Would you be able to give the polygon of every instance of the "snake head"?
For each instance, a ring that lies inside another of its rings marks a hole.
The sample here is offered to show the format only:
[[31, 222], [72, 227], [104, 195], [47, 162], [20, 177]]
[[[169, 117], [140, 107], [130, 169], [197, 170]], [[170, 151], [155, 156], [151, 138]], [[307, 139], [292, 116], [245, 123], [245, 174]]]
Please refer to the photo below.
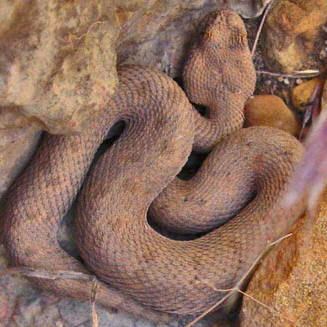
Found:
[[184, 82], [184, 86], [191, 102], [207, 106], [214, 104], [218, 107], [223, 108], [230, 108], [231, 103], [240, 108], [243, 108], [245, 100], [253, 93], [255, 85], [256, 75], [247, 41], [247, 33], [243, 22], [239, 15], [232, 11], [228, 10], [224, 10], [208, 15], [200, 29], [205, 28], [200, 42], [195, 46], [184, 68], [183, 78]]
[[234, 51], [238, 48], [242, 50], [247, 46], [247, 33], [243, 22], [240, 16], [229, 10], [222, 10], [209, 15], [207, 19], [207, 26], [203, 35], [202, 42], [202, 46]]

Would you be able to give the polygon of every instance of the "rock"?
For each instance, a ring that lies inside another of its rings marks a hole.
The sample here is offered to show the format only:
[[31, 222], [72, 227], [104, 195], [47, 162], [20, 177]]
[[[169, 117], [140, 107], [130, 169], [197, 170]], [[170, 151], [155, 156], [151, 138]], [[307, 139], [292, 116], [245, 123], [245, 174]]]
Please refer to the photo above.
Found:
[[[40, 134], [39, 130], [34, 125], [28, 125], [29, 123], [25, 118], [20, 115], [15, 113], [12, 108], [9, 112], [6, 108], [0, 108], [0, 174], [1, 178], [0, 183], [0, 199], [4, 193], [17, 175], [27, 162], [37, 145]], [[13, 124], [21, 127], [11, 128], [7, 127]]]
[[315, 218], [304, 216], [294, 227], [292, 236], [281, 243], [269, 253], [257, 270], [247, 289], [247, 293], [262, 302], [265, 306], [259, 304], [244, 296], [241, 312], [241, 322], [240, 327], [289, 327], [310, 327], [327, 326], [327, 317], [326, 313], [327, 301], [326, 291], [327, 285], [327, 189], [323, 195], [318, 213]]
[[265, 26], [266, 44], [265, 43], [266, 55], [271, 61], [267, 63], [274, 68], [280, 69], [285, 72], [292, 72], [296, 70], [312, 68], [316, 69], [323, 66], [319, 59], [320, 46], [318, 47], [319, 42], [323, 48], [322, 26], [327, 22], [327, 4], [326, 0], [278, 0], [273, 7], [268, 16]]
[[286, 105], [282, 99], [277, 96], [273, 95], [257, 95], [248, 100], [245, 106], [245, 127], [254, 126], [268, 126], [278, 128], [287, 132], [295, 136], [299, 134], [300, 129], [300, 125], [298, 121], [293, 113]]
[[199, 22], [209, 12], [226, 6], [234, 8], [247, 17], [254, 16], [261, 12], [268, 0], [203, 0], [181, 1], [136, 0], [60, 1], [56, 0], [46, 1], [15, 1], [2, 0], [0, 6], [0, 83], [0, 106], [16, 106], [25, 117], [38, 122], [40, 127], [52, 133], [70, 133], [82, 130], [92, 116], [105, 108], [107, 100], [114, 92], [117, 85], [116, 58], [118, 51], [119, 63], [130, 63], [156, 67], [175, 77], [180, 74], [186, 52], [192, 42], [192, 38], [197, 35]]
[[314, 78], [316, 79], [309, 80], [302, 83], [293, 88], [292, 93], [292, 102], [295, 108], [296, 107], [299, 111], [303, 111], [305, 110], [305, 106], [310, 102], [312, 102], [312, 96], [316, 88], [324, 82], [320, 79], [318, 78]]
[[41, 126], [54, 133], [64, 133], [81, 130], [82, 126], [95, 113], [103, 109], [108, 98], [113, 94], [117, 80], [115, 44], [118, 34], [118, 22], [110, 2], [106, 0], [92, 1], [21, 1], [2, 1], [0, 13], [0, 79], [0, 106], [19, 106], [22, 113], [27, 117], [39, 121]]

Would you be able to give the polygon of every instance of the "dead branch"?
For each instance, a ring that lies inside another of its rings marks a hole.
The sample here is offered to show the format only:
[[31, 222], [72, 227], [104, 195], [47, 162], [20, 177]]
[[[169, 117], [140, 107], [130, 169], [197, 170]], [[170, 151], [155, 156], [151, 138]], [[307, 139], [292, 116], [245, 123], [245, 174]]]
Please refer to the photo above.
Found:
[[32, 277], [46, 279], [54, 280], [59, 279], [82, 280], [89, 281], [93, 281], [97, 280], [95, 276], [80, 272], [70, 271], [60, 271], [62, 270], [54, 271], [50, 271], [42, 269], [36, 269], [28, 267], [14, 267], [8, 268], [0, 271], [0, 278], [7, 275], [11, 275], [20, 274], [28, 277]]
[[94, 280], [93, 282], [91, 294], [91, 313], [92, 323], [92, 327], [99, 327], [99, 322], [97, 313], [96, 308], [96, 297], [98, 285], [97, 280]]
[[258, 29], [251, 52], [251, 55], [253, 58], [257, 47], [258, 42], [267, 16], [271, 8], [274, 1], [275, 0], [270, 0], [266, 5], [263, 16]]
[[303, 78], [310, 78], [319, 76], [322, 73], [318, 70], [313, 70], [315, 69], [311, 70], [296, 71], [293, 73], [288, 74], [273, 72], [262, 70], [257, 70], [256, 73], [260, 75], [267, 75], [275, 77], [288, 78], [294, 79]]

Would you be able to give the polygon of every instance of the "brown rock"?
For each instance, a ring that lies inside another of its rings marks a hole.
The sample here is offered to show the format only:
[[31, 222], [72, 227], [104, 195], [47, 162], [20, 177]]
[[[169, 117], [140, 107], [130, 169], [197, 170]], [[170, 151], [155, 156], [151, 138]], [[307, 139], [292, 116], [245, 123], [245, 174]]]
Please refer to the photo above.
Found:
[[113, 94], [117, 80], [115, 67], [116, 63], [115, 42], [118, 35], [118, 22], [109, 1], [104, 0], [96, 1], [16, 1], [1, 2], [0, 20], [0, 106], [19, 106], [22, 113], [27, 117], [31, 117], [38, 120], [51, 132], [58, 133], [80, 130], [83, 124], [96, 112], [103, 109], [108, 97]]
[[[25, 118], [11, 110], [9, 111], [2, 107], [0, 110], [0, 177], [1, 175], [0, 184], [0, 199], [13, 180], [24, 166], [33, 152], [39, 139], [40, 133], [33, 125], [26, 126], [28, 122]], [[11, 128], [7, 128], [11, 124], [21, 127]]]
[[317, 87], [319, 87], [323, 82], [321, 79], [317, 78], [314, 79], [306, 81], [301, 84], [296, 86], [292, 91], [292, 102], [294, 106], [295, 107], [300, 111], [304, 111], [305, 107], [308, 103], [312, 102], [312, 96]]
[[327, 21], [327, 0], [278, 0], [268, 16], [265, 28], [266, 40], [265, 48], [267, 49], [266, 53], [272, 65], [276, 65], [285, 72], [291, 72], [306, 68], [318, 68], [320, 47], [317, 47], [320, 37], [321, 28]]
[[259, 95], [253, 97], [249, 99], [245, 106], [245, 127], [254, 126], [268, 126], [278, 128], [287, 132], [295, 136], [299, 134], [300, 129], [300, 125], [292, 111], [288, 108], [282, 99], [277, 96], [273, 95]]
[[241, 322], [240, 327], [295, 327], [314, 327], [327, 326], [327, 317], [326, 313], [327, 301], [327, 203], [327, 190], [323, 195], [318, 213], [315, 218], [304, 216], [294, 227], [293, 235], [281, 243], [268, 254], [256, 272], [248, 287], [247, 293], [268, 306], [269, 308], [259, 304], [250, 299], [245, 297], [241, 312]]

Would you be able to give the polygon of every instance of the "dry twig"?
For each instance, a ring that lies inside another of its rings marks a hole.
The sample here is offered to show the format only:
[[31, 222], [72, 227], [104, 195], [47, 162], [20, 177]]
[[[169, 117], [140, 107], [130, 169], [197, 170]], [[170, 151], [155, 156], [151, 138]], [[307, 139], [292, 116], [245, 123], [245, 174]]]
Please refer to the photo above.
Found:
[[14, 267], [8, 268], [0, 271], [0, 277], [8, 275], [20, 274], [29, 277], [34, 277], [38, 278], [54, 280], [59, 279], [82, 280], [88, 281], [92, 281], [97, 280], [95, 276], [80, 272], [72, 271], [60, 271], [62, 270], [54, 271], [50, 271], [42, 269], [38, 269], [27, 267]]
[[310, 78], [319, 76], [322, 73], [318, 70], [310, 70], [296, 71], [293, 73], [288, 74], [272, 72], [263, 70], [257, 70], [256, 73], [260, 75], [267, 75], [275, 77], [288, 78], [296, 79], [301, 78]]
[[257, 47], [257, 46], [262, 30], [267, 16], [271, 8], [274, 1], [275, 0], [270, 0], [267, 4], [261, 21], [257, 32], [256, 35], [253, 46], [251, 51], [251, 55], [253, 58]]
[[99, 327], [99, 323], [98, 316], [96, 310], [96, 297], [98, 284], [96, 278], [93, 282], [91, 294], [91, 311], [92, 323], [92, 327]]

